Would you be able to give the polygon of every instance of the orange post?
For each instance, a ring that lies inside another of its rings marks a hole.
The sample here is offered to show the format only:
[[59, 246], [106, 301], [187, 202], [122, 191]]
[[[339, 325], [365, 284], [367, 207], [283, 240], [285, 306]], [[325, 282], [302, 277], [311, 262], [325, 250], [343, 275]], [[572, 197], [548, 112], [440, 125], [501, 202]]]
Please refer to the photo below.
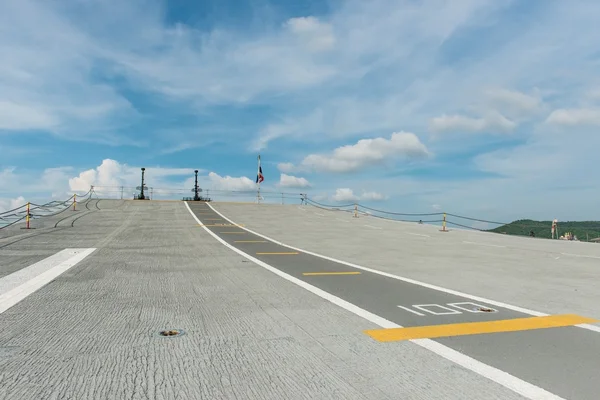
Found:
[[448, 232], [448, 230], [446, 228], [446, 213], [443, 214], [442, 229], [440, 231], [444, 232]]
[[28, 202], [27, 205], [26, 223], [26, 229], [30, 229], [30, 202]]

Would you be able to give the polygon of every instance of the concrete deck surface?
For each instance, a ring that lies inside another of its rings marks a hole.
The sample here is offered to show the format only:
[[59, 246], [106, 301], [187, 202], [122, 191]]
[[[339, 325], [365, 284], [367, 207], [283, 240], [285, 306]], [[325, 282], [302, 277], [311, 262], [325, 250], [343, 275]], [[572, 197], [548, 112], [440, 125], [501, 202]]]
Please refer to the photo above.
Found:
[[[143, 399], [520, 399], [518, 394], [409, 342], [377, 343], [362, 332], [373, 327], [371, 323], [320, 298], [258, 266], [223, 246], [199, 226], [181, 202], [131, 201], [93, 200], [71, 227], [77, 213], [56, 225], [63, 216], [38, 222], [35, 230], [5, 229], [0, 236], [0, 279], [67, 248], [97, 248], [89, 257], [0, 315], [0, 398], [37, 399], [45, 398], [84, 399], [114, 398]], [[524, 239], [453, 232], [438, 234], [434, 228], [361, 218], [304, 207], [214, 203], [215, 208], [240, 224], [287, 243], [363, 265], [551, 313], [575, 313], [600, 319], [600, 304], [596, 281], [599, 251], [578, 243], [550, 243]], [[157, 331], [171, 328], [184, 329], [185, 335], [173, 338], [158, 337]], [[466, 241], [506, 247], [493, 247]]]

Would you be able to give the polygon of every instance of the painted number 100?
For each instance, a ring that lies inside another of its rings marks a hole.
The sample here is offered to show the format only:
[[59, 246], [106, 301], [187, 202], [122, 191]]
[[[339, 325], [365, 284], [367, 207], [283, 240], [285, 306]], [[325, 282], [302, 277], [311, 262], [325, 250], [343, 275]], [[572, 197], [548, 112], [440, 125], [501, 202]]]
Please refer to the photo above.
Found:
[[432, 315], [446, 315], [461, 314], [466, 312], [471, 313], [495, 313], [499, 311], [491, 307], [471, 302], [458, 302], [456, 303], [446, 303], [445, 305], [435, 304], [426, 304], [412, 305], [411, 308], [398, 305], [397, 307], [401, 308], [407, 311], [420, 316], [426, 316], [425, 312]]

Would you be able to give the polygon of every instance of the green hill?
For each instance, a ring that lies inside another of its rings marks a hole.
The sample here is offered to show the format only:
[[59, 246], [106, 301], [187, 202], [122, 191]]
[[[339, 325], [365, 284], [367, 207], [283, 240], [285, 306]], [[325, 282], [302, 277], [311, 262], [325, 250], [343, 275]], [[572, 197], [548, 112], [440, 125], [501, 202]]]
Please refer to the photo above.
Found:
[[[531, 230], [534, 232], [536, 237], [547, 238], [551, 238], [551, 231], [552, 221], [517, 220], [505, 225], [489, 230], [490, 232], [502, 233], [512, 235], [518, 235], [529, 236]], [[563, 222], [559, 221], [558, 226], [558, 230], [559, 236], [567, 232], [571, 232], [580, 240], [584, 241], [594, 239], [600, 237], [600, 221], [567, 221]]]

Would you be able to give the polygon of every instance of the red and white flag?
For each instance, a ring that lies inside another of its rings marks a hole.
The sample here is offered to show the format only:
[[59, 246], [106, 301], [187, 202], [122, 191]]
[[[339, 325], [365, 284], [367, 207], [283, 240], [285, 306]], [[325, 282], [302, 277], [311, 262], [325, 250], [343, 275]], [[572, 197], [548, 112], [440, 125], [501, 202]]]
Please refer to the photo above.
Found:
[[264, 177], [262, 171], [260, 156], [259, 154], [258, 159], [258, 171], [256, 181], [256, 183], [260, 184], [260, 183], [264, 181]]

